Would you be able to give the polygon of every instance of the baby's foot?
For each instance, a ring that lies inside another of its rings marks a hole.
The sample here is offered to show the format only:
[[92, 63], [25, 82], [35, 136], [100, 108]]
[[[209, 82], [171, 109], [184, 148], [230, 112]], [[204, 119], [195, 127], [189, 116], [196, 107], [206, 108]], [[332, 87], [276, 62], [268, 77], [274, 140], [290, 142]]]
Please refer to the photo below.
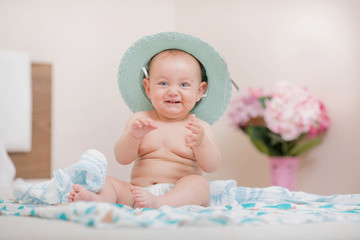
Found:
[[69, 202], [82, 201], [101, 201], [100, 197], [96, 194], [93, 192], [92, 192], [77, 184], [74, 184], [73, 186], [73, 190], [75, 191], [70, 191], [70, 194], [68, 200]]
[[158, 199], [159, 198], [148, 191], [140, 187], [135, 186], [131, 186], [130, 189], [135, 199], [135, 203], [134, 207], [145, 208], [158, 208], [159, 206]]

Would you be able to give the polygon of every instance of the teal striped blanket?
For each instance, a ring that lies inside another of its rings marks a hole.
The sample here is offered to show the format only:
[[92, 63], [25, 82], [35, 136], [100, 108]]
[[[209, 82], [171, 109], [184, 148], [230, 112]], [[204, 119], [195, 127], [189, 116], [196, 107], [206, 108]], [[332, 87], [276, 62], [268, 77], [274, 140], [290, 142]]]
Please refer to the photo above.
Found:
[[141, 208], [134, 209], [130, 207], [117, 204], [89, 202], [80, 202], [49, 205], [20, 204], [14, 200], [0, 199], [0, 215], [5, 216], [34, 217], [75, 222], [97, 228], [142, 227], [176, 227], [184, 225], [263, 225], [296, 224], [322, 222], [329, 222], [360, 221], [360, 194], [356, 194], [325, 196], [301, 192], [292, 192], [280, 187], [255, 188], [239, 187], [234, 180], [221, 180], [210, 182], [211, 196], [211, 207], [203, 207], [191, 205], [176, 208], [168, 206], [164, 206], [159, 209]]

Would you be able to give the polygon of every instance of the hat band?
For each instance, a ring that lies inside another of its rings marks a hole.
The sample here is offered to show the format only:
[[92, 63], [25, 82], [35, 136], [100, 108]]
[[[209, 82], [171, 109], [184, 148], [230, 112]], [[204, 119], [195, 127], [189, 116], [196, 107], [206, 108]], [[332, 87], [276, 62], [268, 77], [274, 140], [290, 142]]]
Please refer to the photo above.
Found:
[[142, 67], [142, 70], [144, 74], [145, 78], [149, 78], [149, 75], [147, 69], [144, 67]]

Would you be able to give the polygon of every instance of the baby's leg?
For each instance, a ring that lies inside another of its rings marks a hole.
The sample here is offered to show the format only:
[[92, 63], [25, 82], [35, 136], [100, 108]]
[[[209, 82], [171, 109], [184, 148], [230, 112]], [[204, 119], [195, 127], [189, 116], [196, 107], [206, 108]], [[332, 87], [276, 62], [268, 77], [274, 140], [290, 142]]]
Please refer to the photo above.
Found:
[[172, 190], [165, 194], [161, 196], [154, 196], [148, 191], [142, 188], [134, 186], [131, 187], [131, 190], [134, 196], [136, 204], [135, 206], [142, 207], [158, 208], [164, 205], [169, 205], [175, 207], [186, 205], [200, 205], [205, 207], [209, 206], [210, 198], [210, 190], [209, 185], [206, 179], [201, 176], [197, 175], [191, 175], [182, 178], [176, 182]]
[[130, 190], [130, 184], [116, 179], [112, 177], [107, 177], [103, 189], [97, 193], [92, 192], [77, 184], [73, 184], [73, 191], [70, 192], [69, 198], [69, 202], [80, 201], [94, 201], [103, 202], [118, 203], [123, 205], [127, 205], [133, 207], [134, 203], [134, 198]]

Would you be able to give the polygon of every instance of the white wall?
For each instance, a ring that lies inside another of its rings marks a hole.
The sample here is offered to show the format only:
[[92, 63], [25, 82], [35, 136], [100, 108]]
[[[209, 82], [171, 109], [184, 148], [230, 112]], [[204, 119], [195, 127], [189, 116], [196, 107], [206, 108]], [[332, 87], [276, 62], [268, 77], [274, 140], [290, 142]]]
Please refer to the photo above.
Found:
[[0, 0], [0, 27], [1, 31], [0, 48], [24, 50], [29, 52], [33, 61], [51, 63], [53, 67], [52, 161], [52, 170], [63, 168], [77, 161], [82, 153], [89, 148], [95, 148], [104, 153], [109, 161], [109, 173], [125, 180], [129, 179], [130, 167], [116, 164], [113, 155], [113, 145], [119, 136], [127, 119], [130, 115], [130, 111], [122, 100], [117, 86], [117, 69], [123, 54], [132, 43], [143, 36], [163, 31], [174, 30], [174, 9], [171, 1], [163, 0], [137, 1], [126, 0], [118, 1], [95, 1], [73, 0], [69, 1], [13, 0]]
[[[360, 176], [357, 172], [360, 168], [358, 140], [360, 136], [360, 113], [359, 109], [360, 95], [360, 19], [359, 15], [360, 1], [331, 1], [321, 0], [303, 1], [281, 0], [237, 0], [220, 1], [210, 0], [205, 5], [203, 1], [182, 0], [176, 2], [176, 30], [189, 32], [209, 41], [227, 60], [231, 75], [241, 88], [271, 86], [275, 81], [286, 80], [295, 84], [307, 86], [312, 93], [324, 101], [329, 111], [332, 125], [321, 146], [301, 157], [296, 186], [298, 190], [326, 194], [360, 192]], [[228, 127], [227, 119], [223, 118], [214, 125], [218, 143], [221, 148], [225, 162], [221, 169], [210, 178], [233, 178], [238, 180], [238, 184], [255, 187], [263, 187], [269, 184], [269, 175], [267, 158], [254, 149], [247, 136]]]
[[[259, 87], [272, 85], [275, 81], [284, 80], [308, 86], [313, 94], [323, 99], [329, 109], [332, 125], [322, 145], [301, 158], [297, 181], [297, 190], [325, 194], [360, 192], [359, 160], [360, 152], [357, 142], [360, 136], [360, 112], [358, 107], [360, 86], [359, 51], [360, 30], [359, 1], [338, 1], [237, 0], [218, 1], [210, 0], [188, 1], [149, 0], [127, 1], [74, 0], [70, 1], [0, 0], [0, 48], [28, 51], [33, 61], [51, 63], [53, 67], [52, 169], [63, 168], [77, 161], [83, 151], [89, 148], [96, 148], [105, 154], [109, 162], [109, 174], [125, 181], [129, 180], [130, 166], [120, 166], [115, 163], [112, 151], [113, 145], [119, 136], [127, 119], [131, 114], [122, 100], [117, 85], [117, 67], [125, 50], [135, 41], [145, 35], [170, 30], [182, 31], [199, 37], [213, 45], [226, 59], [233, 79], [243, 88], [251, 86]], [[225, 115], [214, 126], [217, 142], [224, 158], [223, 166], [215, 173], [205, 175], [209, 179], [236, 179], [239, 185], [254, 187], [264, 187], [270, 184], [266, 157], [257, 152], [243, 133], [230, 129]]]

